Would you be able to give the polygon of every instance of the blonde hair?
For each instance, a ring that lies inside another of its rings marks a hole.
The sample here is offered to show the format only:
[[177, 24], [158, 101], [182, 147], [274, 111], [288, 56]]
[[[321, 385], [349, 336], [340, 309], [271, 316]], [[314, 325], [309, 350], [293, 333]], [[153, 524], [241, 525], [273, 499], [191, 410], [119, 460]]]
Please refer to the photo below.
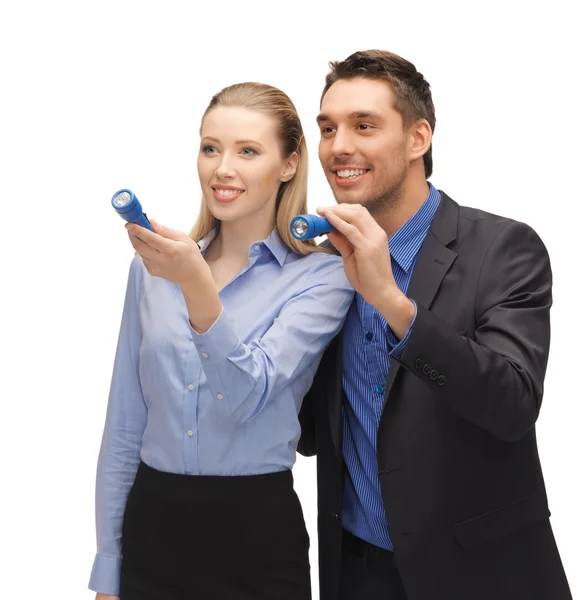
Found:
[[[275, 227], [284, 244], [298, 254], [305, 255], [313, 252], [326, 250], [317, 246], [314, 240], [297, 240], [290, 234], [290, 224], [293, 217], [307, 212], [308, 153], [300, 120], [294, 105], [288, 96], [280, 90], [267, 84], [248, 82], [228, 86], [213, 96], [202, 118], [202, 122], [210, 111], [219, 107], [240, 107], [250, 109], [272, 117], [277, 122], [278, 136], [284, 158], [288, 158], [295, 152], [298, 156], [298, 166], [295, 174], [289, 181], [281, 183], [276, 200]], [[190, 233], [191, 237], [197, 242], [213, 228], [219, 225], [219, 221], [210, 211], [206, 202], [202, 200], [199, 216]]]

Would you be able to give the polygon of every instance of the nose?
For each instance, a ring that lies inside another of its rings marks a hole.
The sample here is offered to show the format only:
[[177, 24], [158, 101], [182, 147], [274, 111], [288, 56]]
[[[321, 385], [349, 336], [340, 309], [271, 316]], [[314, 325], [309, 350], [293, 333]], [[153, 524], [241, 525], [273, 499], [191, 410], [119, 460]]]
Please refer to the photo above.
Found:
[[234, 176], [234, 170], [230, 163], [230, 161], [227, 157], [225, 153], [224, 153], [218, 166], [215, 172], [217, 178], [221, 180], [230, 179]]
[[338, 127], [332, 141], [331, 152], [334, 157], [338, 158], [342, 156], [348, 156], [355, 153], [354, 140], [346, 129]]

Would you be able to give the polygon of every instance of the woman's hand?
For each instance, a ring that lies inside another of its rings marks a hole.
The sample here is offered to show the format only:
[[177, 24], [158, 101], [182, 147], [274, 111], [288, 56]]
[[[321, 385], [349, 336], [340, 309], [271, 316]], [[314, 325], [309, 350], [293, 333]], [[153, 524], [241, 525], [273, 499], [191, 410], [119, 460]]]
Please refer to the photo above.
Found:
[[222, 307], [217, 288], [210, 269], [203, 257], [196, 243], [185, 233], [165, 227], [150, 219], [151, 224], [155, 233], [134, 224], [126, 225], [132, 245], [141, 257], [148, 272], [152, 275], [161, 277], [177, 284], [181, 288], [186, 304], [191, 326], [199, 333], [205, 333], [221, 314]]
[[126, 225], [131, 243], [136, 251], [141, 257], [148, 272], [152, 275], [164, 278], [175, 283], [181, 287], [191, 287], [198, 288], [213, 282], [211, 272], [197, 245], [188, 235], [183, 232], [163, 226], [150, 219], [155, 234], [147, 229], [131, 223]]

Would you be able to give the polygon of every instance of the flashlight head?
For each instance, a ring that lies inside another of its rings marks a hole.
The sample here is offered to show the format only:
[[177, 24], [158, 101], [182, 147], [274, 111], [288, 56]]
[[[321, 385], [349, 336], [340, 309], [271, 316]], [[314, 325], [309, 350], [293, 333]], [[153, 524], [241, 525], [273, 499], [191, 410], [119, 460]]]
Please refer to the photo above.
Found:
[[131, 197], [130, 193], [126, 191], [122, 191], [113, 197], [113, 205], [117, 208], [123, 208], [131, 201]]
[[308, 223], [303, 217], [299, 216], [292, 220], [292, 232], [294, 236], [299, 239], [303, 238], [307, 233], [309, 228]]
[[127, 189], [123, 189], [118, 191], [112, 198], [111, 202], [113, 207], [119, 214], [123, 214], [128, 213], [134, 209], [138, 202], [135, 196], [131, 191]]

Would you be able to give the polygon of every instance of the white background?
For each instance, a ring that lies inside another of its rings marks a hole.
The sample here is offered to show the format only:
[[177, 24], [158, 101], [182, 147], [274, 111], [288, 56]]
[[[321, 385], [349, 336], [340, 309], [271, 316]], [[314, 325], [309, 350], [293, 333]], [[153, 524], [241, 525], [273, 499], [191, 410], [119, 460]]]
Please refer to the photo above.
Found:
[[[129, 261], [133, 254], [121, 221], [109, 205], [112, 194], [124, 186], [136, 191], [147, 213], [168, 226], [189, 230], [198, 212], [200, 194], [195, 166], [200, 118], [212, 94], [228, 84], [255, 79], [282, 88], [294, 101], [302, 117], [311, 154], [309, 209], [334, 202], [316, 158], [318, 135], [314, 121], [328, 61], [342, 58], [359, 49], [380, 48], [394, 51], [413, 61], [431, 84], [437, 115], [432, 182], [459, 202], [527, 222], [537, 230], [550, 250], [554, 275], [553, 339], [543, 407], [537, 430], [555, 534], [573, 591], [580, 594], [578, 485], [579, 423], [577, 252], [578, 158], [577, 76], [579, 54], [571, 2], [488, 2], [478, 3], [365, 1], [352, 3], [279, 2], [123, 2], [3, 2], [0, 9], [0, 102], [1, 294], [0, 542], [2, 549], [0, 587], [2, 598], [91, 598], [86, 588], [95, 548], [93, 506], [94, 477]], [[315, 459], [299, 459], [294, 473], [311, 535], [313, 584], [317, 599]]]

